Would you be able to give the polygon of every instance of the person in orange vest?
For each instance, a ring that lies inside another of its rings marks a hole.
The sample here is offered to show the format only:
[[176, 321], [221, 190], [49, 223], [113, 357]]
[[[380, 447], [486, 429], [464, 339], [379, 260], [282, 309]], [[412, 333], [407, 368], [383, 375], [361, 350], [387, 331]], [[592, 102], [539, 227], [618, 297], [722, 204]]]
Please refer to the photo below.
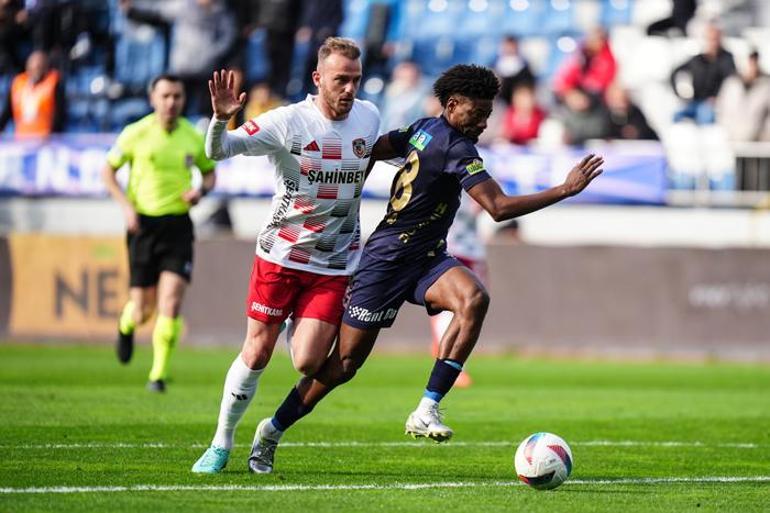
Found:
[[7, 100], [7, 104], [0, 119], [0, 132], [4, 129], [8, 121], [12, 118], [14, 123], [14, 132], [16, 136], [27, 137], [44, 137], [56, 132], [62, 132], [65, 111], [62, 85], [58, 71], [50, 68], [47, 53], [38, 50], [31, 53], [26, 62], [26, 70], [18, 75], [13, 79]]

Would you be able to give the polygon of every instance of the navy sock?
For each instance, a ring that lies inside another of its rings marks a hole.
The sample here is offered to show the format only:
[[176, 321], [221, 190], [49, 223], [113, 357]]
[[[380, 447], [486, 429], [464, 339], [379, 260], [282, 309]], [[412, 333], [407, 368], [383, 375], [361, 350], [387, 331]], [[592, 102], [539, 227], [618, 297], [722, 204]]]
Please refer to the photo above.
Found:
[[290, 427], [301, 418], [308, 414], [313, 410], [313, 406], [308, 406], [304, 405], [296, 387], [293, 388], [276, 411], [272, 419], [273, 424], [279, 431], [284, 431]]
[[447, 394], [452, 387], [458, 376], [462, 370], [462, 364], [454, 360], [447, 359], [441, 360], [437, 359], [428, 382], [424, 396], [434, 400], [438, 402]]

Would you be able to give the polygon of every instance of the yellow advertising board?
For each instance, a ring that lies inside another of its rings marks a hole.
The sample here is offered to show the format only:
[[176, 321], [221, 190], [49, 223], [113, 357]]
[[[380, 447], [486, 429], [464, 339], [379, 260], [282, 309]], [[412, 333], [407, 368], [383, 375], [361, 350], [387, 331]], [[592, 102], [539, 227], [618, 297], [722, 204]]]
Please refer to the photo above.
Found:
[[118, 237], [57, 236], [42, 234], [13, 234], [8, 237], [12, 272], [12, 285], [9, 330], [10, 336], [82, 337], [86, 339], [107, 338], [111, 340], [115, 333], [117, 319], [128, 292], [128, 270], [125, 241]]

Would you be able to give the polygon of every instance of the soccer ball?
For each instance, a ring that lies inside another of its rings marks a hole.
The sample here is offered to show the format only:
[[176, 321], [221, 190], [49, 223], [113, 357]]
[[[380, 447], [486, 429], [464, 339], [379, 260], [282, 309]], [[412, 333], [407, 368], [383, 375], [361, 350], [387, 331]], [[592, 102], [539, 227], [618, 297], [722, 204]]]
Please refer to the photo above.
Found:
[[563, 439], [556, 435], [545, 432], [539, 432], [529, 436], [518, 446], [514, 459], [515, 467], [519, 480], [533, 488], [540, 490], [549, 490], [557, 487], [569, 477], [573, 464], [571, 449]]

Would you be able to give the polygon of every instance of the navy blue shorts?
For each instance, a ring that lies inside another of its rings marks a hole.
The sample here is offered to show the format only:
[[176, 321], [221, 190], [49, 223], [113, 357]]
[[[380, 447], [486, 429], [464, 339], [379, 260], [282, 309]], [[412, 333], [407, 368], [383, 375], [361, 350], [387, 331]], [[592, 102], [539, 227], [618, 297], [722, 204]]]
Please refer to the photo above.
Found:
[[[416, 261], [400, 262], [392, 262], [370, 257], [364, 252], [356, 272], [353, 276], [343, 319], [344, 323], [359, 329], [384, 328], [391, 327], [401, 306], [405, 301], [419, 305], [425, 305], [425, 293], [437, 281], [439, 277], [452, 268], [463, 265], [459, 260], [445, 253], [429, 258]], [[426, 306], [429, 315], [440, 313]]]

